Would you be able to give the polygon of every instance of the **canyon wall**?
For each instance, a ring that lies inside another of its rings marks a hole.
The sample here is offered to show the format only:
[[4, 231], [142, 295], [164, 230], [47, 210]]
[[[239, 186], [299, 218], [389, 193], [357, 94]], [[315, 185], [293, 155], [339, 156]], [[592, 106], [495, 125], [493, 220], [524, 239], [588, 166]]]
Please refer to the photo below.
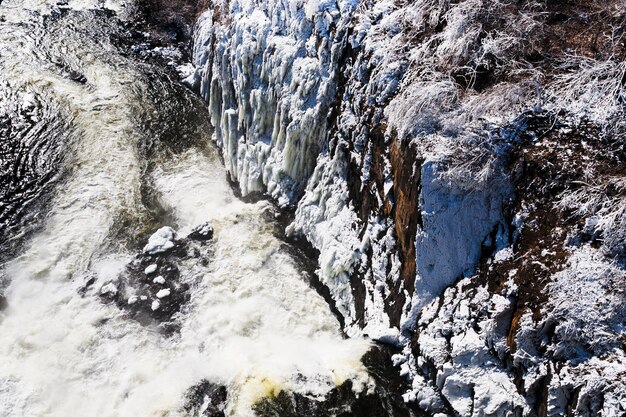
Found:
[[320, 251], [318, 277], [329, 290], [350, 337], [365, 335], [403, 350], [393, 358], [399, 372], [413, 384], [404, 399], [430, 414], [473, 416], [623, 415], [626, 410], [626, 272], [624, 268], [626, 228], [626, 126], [624, 119], [626, 73], [624, 36], [626, 6], [622, 0], [601, 4], [579, 1], [553, 2], [463, 1], [235, 0], [212, 2], [196, 24], [193, 52], [196, 70], [187, 80], [206, 99], [226, 168], [244, 195], [261, 192], [296, 212], [287, 234], [305, 239]]

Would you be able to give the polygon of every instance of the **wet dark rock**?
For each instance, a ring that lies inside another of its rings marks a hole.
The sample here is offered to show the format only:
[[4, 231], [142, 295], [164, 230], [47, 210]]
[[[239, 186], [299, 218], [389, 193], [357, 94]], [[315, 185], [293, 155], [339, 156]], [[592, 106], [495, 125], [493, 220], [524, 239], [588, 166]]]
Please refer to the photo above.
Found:
[[181, 275], [180, 268], [182, 262], [191, 259], [203, 265], [208, 265], [211, 251], [212, 226], [206, 222], [194, 229], [195, 237], [179, 238], [173, 228], [164, 227], [151, 236], [149, 244], [128, 264], [117, 280], [102, 283], [98, 293], [103, 300], [117, 304], [119, 308], [128, 312], [132, 318], [144, 324], [160, 323], [163, 331], [169, 333], [176, 330], [175, 320], [177, 314], [181, 313], [190, 298], [191, 283], [184, 280]]
[[359, 396], [354, 393], [351, 380], [330, 391], [325, 400], [319, 401], [304, 395], [282, 391], [277, 396], [263, 400], [255, 406], [255, 413], [260, 417], [343, 417], [398, 416], [407, 416], [411, 414], [394, 414], [393, 410], [386, 409], [387, 404], [375, 395], [363, 394]]
[[85, 295], [95, 282], [96, 282], [97, 278], [94, 274], [87, 274], [89, 275], [85, 276], [83, 280], [84, 282], [83, 286], [78, 290], [79, 294], [84, 295]]
[[417, 411], [409, 408], [404, 403], [399, 395], [405, 383], [394, 371], [390, 358], [391, 348], [380, 345], [373, 348], [361, 359], [376, 382], [376, 387], [373, 392], [354, 394], [352, 381], [347, 381], [330, 391], [324, 399], [320, 400], [304, 395], [290, 392], [282, 391], [272, 398], [266, 398], [257, 403], [254, 408], [255, 413], [260, 417], [370, 417], [405, 417], [422, 415]]
[[138, 18], [133, 22], [128, 24], [127, 28], [131, 36], [118, 39], [119, 43], [126, 46], [143, 60], [173, 69], [180, 65], [186, 64], [191, 61], [191, 52], [193, 25], [196, 17], [207, 8], [201, 2], [181, 1], [141, 0], [136, 3], [139, 13]]
[[[130, 312], [132, 316], [140, 321], [151, 319], [161, 322], [168, 322], [173, 320], [175, 314], [181, 311], [183, 305], [189, 301], [189, 285], [180, 281], [180, 272], [174, 259], [169, 259], [162, 257], [140, 255], [137, 259], [128, 266], [124, 277], [126, 294], [122, 297], [118, 298], [117, 302], [120, 307]], [[146, 269], [153, 265], [157, 266], [155, 272], [146, 274]], [[130, 294], [132, 289], [133, 295]]]
[[192, 231], [188, 236], [188, 238], [201, 241], [204, 241], [212, 239], [214, 234], [214, 230], [210, 223], [207, 222], [195, 227]]
[[217, 385], [205, 380], [189, 389], [187, 393], [184, 409], [190, 416], [197, 417], [225, 417], [224, 411], [226, 407], [227, 395], [227, 390], [225, 386]]
[[160, 36], [177, 41], [181, 41], [188, 40], [191, 34], [192, 28], [196, 18], [209, 7], [209, 2], [205, 1], [175, 0], [141, 0], [136, 3], [142, 11], [144, 20], [151, 30]]
[[81, 84], [86, 84], [87, 82], [87, 78], [81, 73], [73, 70], [69, 72], [69, 77], [71, 80]]

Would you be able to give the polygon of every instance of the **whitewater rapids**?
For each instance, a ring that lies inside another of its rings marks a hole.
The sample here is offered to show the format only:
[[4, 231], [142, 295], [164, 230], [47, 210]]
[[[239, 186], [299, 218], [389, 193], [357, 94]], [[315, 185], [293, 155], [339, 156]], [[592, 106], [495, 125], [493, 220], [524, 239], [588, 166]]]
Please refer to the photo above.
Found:
[[[45, 103], [58, 110], [56, 114], [42, 113], [39, 117], [63, 117], [67, 121], [60, 150], [66, 155], [53, 180], [41, 188], [51, 196], [45, 214], [19, 249], [3, 266], [1, 290], [7, 305], [0, 312], [0, 417], [68, 417], [183, 416], [187, 390], [204, 381], [228, 387], [227, 415], [252, 416], [255, 402], [284, 390], [320, 397], [349, 379], [357, 390], [367, 390], [372, 383], [360, 359], [371, 346], [366, 339], [344, 339], [339, 325], [323, 298], [305, 282], [300, 266], [276, 235], [269, 202], [245, 203], [234, 196], [216, 151], [211, 147], [208, 126], [189, 116], [181, 132], [175, 131], [182, 115], [203, 114], [200, 102], [181, 89], [161, 71], [122, 55], [111, 41], [116, 18], [90, 10], [103, 5], [71, 1], [59, 14], [54, 2], [6, 0], [0, 4], [0, 80], [3, 91], [0, 111], [8, 112], [10, 100], [22, 100], [21, 108], [34, 112]], [[166, 336], [156, 324], [140, 324], [113, 303], [102, 302], [99, 289], [122, 272], [152, 231], [167, 224], [183, 234], [207, 220], [215, 229], [212, 257], [207, 266], [188, 258], [180, 267], [184, 281], [192, 283], [190, 302], [177, 317], [178, 332]], [[106, 7], [124, 16], [124, 7], [107, 1]], [[163, 102], [181, 96], [163, 115]], [[86, 82], [78, 82], [67, 74], [81, 73]], [[89, 290], [83, 291], [87, 278], [96, 278]], [[1, 243], [7, 248], [11, 240], [8, 235]]]

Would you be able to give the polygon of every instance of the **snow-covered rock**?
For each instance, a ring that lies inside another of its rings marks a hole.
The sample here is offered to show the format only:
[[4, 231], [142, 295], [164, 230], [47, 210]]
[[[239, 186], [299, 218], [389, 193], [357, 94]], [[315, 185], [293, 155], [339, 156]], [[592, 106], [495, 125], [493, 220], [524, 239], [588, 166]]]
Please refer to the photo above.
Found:
[[117, 286], [113, 283], [108, 283], [104, 285], [103, 285], [100, 290], [100, 294], [105, 295], [110, 295], [112, 296], [117, 294], [118, 290]]
[[212, 225], [208, 221], [193, 228], [191, 232], [189, 233], [188, 237], [193, 239], [200, 240], [208, 240], [212, 238], [214, 234], [214, 230]]
[[[175, 247], [176, 231], [170, 227], [164, 226], [151, 235], [149, 239], [147, 244], [143, 247], [143, 252], [147, 254], [152, 255], [169, 251]], [[152, 273], [147, 271], [147, 269], [153, 267], [151, 266], [146, 269], [146, 274]]]
[[171, 291], [169, 288], [165, 288], [167, 289], [162, 289], [157, 292], [156, 297], [160, 299], [164, 298], [170, 295]]

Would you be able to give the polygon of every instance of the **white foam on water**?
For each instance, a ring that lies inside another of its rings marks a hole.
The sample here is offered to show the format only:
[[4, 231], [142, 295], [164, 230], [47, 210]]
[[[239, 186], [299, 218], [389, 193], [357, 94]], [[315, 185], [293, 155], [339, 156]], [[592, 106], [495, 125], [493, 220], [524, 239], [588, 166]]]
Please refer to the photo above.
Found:
[[207, 271], [193, 264], [188, 270], [201, 276], [201, 286], [194, 292], [192, 313], [185, 320], [181, 342], [200, 350], [207, 366], [207, 379], [229, 385], [233, 396], [230, 411], [235, 415], [247, 415], [251, 403], [284, 389], [319, 395], [351, 378], [359, 390], [370, 383], [360, 359], [370, 345], [364, 340], [342, 340], [337, 322], [324, 300], [301, 278], [301, 272], [293, 260], [281, 247], [281, 242], [272, 234], [272, 226], [264, 218], [263, 212], [269, 208], [268, 203], [246, 204], [235, 198], [224, 176], [216, 155], [208, 155], [192, 150], [166, 164], [157, 173], [156, 183], [167, 203], [174, 208], [181, 222], [191, 218], [196, 223], [210, 220], [215, 228], [215, 256]]
[[254, 403], [283, 389], [319, 396], [350, 378], [358, 390], [372, 384], [360, 359], [370, 346], [366, 340], [343, 340], [338, 324], [323, 299], [304, 282], [296, 262], [284, 250], [263, 213], [268, 207], [267, 203], [245, 204], [234, 197], [215, 152], [192, 150], [162, 162], [152, 175], [158, 191], [180, 225], [188, 228], [210, 219], [215, 229], [214, 258], [207, 267], [188, 260], [180, 267], [184, 279], [194, 283], [188, 312], [181, 320], [181, 334], [169, 338], [128, 318], [115, 305], [103, 303], [95, 293], [80, 294], [83, 274], [91, 270], [102, 284], [118, 274], [133, 255], [128, 253], [105, 253], [112, 225], [122, 213], [140, 210], [141, 162], [137, 150], [141, 134], [129, 109], [133, 98], [127, 91], [128, 84], [142, 80], [130, 67], [125, 73], [101, 62], [96, 54], [86, 53], [82, 58], [89, 89], [38, 68], [36, 63], [21, 58], [9, 69], [13, 82], [50, 91], [69, 108], [75, 138], [71, 174], [58, 188], [43, 230], [33, 237], [20, 256], [6, 266], [8, 308], [0, 312], [0, 416], [5, 417], [99, 417], [180, 416], [186, 390], [204, 379], [229, 386], [228, 415], [249, 416]]
[[[192, 178], [185, 189], [192, 202], [189, 206], [172, 187], [164, 186], [166, 200], [177, 202], [179, 210], [184, 213], [197, 203], [195, 195], [205, 195], [207, 204], [197, 207], [215, 226], [215, 257], [207, 269], [189, 260], [181, 270], [185, 275], [200, 277], [200, 284], [193, 289], [190, 312], [184, 319], [180, 337], [167, 339], [148, 327], [143, 327], [125, 317], [115, 307], [103, 304], [93, 296], [80, 297], [77, 291], [80, 282], [57, 279], [54, 265], [59, 258], [68, 269], [67, 261], [76, 259], [51, 246], [47, 239], [34, 238], [33, 250], [14, 264], [13, 281], [7, 293], [10, 308], [2, 313], [0, 352], [0, 376], [10, 389], [0, 392], [0, 402], [18, 405], [0, 412], [4, 416], [138, 416], [185, 415], [180, 411], [187, 389], [205, 379], [229, 386], [229, 415], [242, 416], [252, 415], [251, 408], [256, 401], [285, 389], [320, 396], [348, 379], [353, 380], [358, 390], [371, 383], [360, 359], [370, 345], [364, 340], [342, 340], [337, 322], [322, 298], [300, 278], [300, 272], [291, 257], [282, 251], [280, 241], [273, 236], [271, 226], [262, 217], [267, 203], [244, 204], [230, 196], [230, 204], [222, 205], [227, 188], [220, 186], [214, 178], [205, 183], [190, 174], [198, 168], [212, 169], [208, 158], [194, 154], [168, 166], [168, 174], [156, 181], [165, 185]], [[68, 236], [84, 243], [78, 248], [85, 257], [97, 250], [78, 235], [85, 222], [79, 218], [77, 224], [67, 223], [64, 230], [48, 228], [43, 235], [57, 235], [61, 242]], [[124, 254], [95, 260], [92, 269], [103, 277], [109, 277], [129, 260]], [[44, 244], [57, 258], [40, 256]], [[34, 263], [42, 270], [36, 277], [28, 272]], [[90, 229], [82, 229], [83, 236], [91, 236]]]
[[153, 177], [156, 187], [162, 196], [162, 204], [171, 210], [182, 228], [194, 227], [205, 221], [219, 219], [229, 212], [241, 210], [247, 205], [234, 196], [232, 190], [225, 177], [225, 171], [215, 151], [202, 152], [192, 150], [177, 156], [171, 161], [166, 161], [156, 168]]

